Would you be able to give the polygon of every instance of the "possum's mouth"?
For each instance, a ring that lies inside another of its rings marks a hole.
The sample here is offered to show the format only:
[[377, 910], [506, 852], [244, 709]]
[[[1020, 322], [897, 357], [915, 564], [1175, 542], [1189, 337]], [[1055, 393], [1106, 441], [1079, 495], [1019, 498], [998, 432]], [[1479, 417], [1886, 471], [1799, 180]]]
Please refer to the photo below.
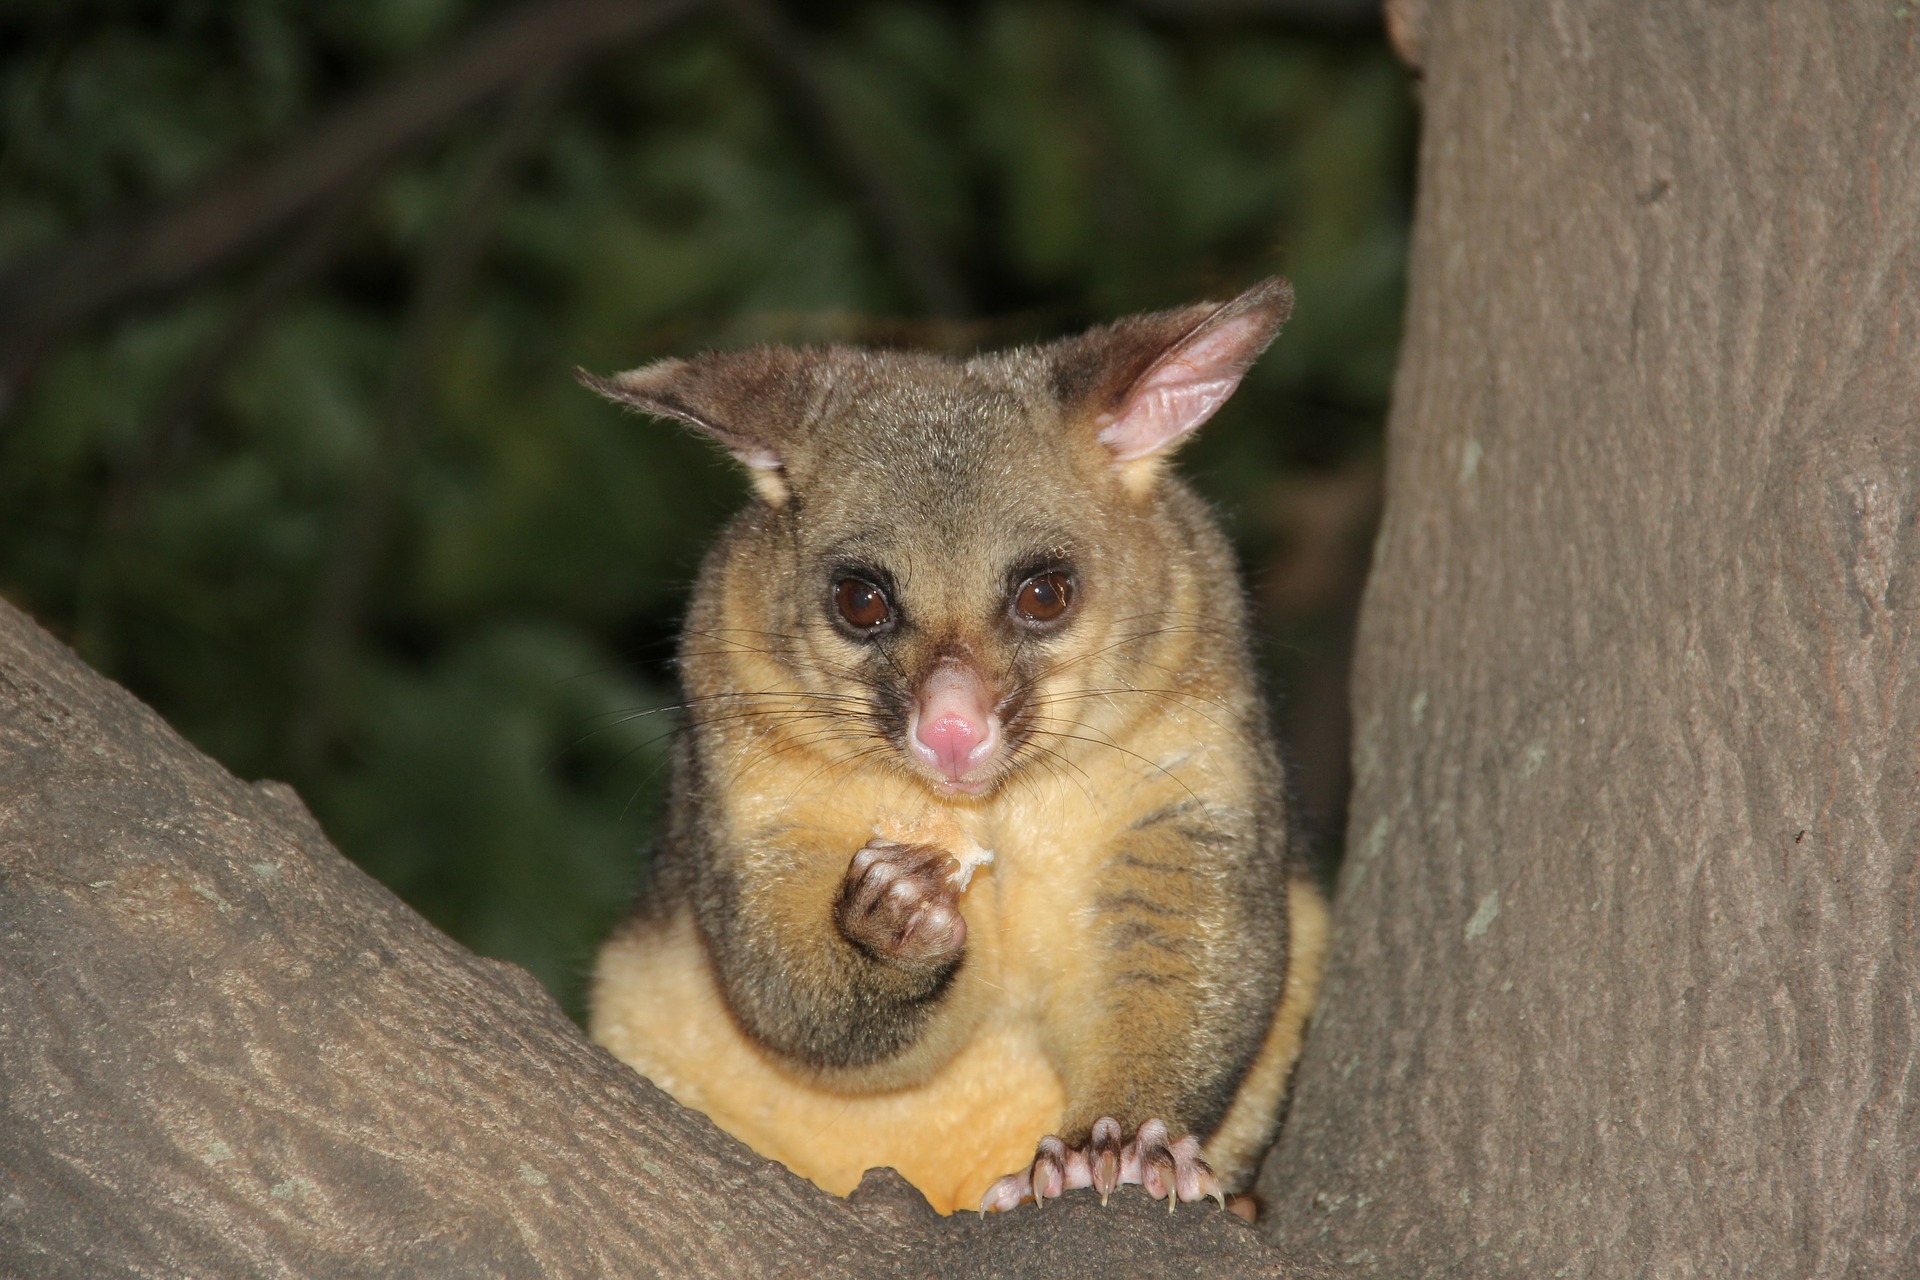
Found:
[[957, 777], [929, 763], [916, 748], [910, 731], [899, 737], [894, 744], [905, 759], [910, 770], [939, 797], [979, 799], [992, 793], [1020, 768], [1020, 747], [1029, 737], [1029, 727], [1019, 707], [999, 717], [997, 745]]
[[963, 658], [944, 658], [918, 681], [906, 718], [904, 745], [908, 755], [937, 788], [948, 793], [981, 794], [996, 780], [1007, 739], [1002, 722], [1001, 697], [978, 667]]
[[899, 745], [914, 771], [939, 795], [980, 797], [995, 789], [1004, 774], [1005, 731], [998, 723], [994, 724], [991, 736], [969, 748], [963, 757], [949, 759], [928, 748], [919, 731], [920, 727], [915, 719], [910, 719], [905, 733]]
[[962, 795], [970, 797], [980, 797], [993, 790], [998, 781], [998, 776], [978, 781], [940, 781], [936, 783], [936, 790], [947, 795]]
[[1003, 694], [968, 662], [948, 660], [938, 665], [921, 681], [908, 705], [897, 744], [915, 771], [939, 796], [981, 797], [993, 791], [1016, 767], [1019, 748], [1029, 735], [1031, 715], [1025, 686]]

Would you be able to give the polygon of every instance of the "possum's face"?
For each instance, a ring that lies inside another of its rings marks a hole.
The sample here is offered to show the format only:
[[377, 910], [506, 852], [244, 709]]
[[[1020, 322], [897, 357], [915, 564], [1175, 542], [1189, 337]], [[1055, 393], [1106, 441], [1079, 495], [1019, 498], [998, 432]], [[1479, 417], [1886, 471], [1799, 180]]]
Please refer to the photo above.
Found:
[[751, 614], [813, 710], [828, 711], [848, 748], [890, 755], [941, 793], [982, 795], [1025, 767], [1051, 761], [1076, 716], [1063, 698], [1091, 687], [1084, 678], [1112, 680], [1127, 648], [1112, 649], [1116, 619], [1143, 613], [1140, 600], [1164, 588], [1165, 556], [1139, 554], [1141, 541], [1152, 537], [1151, 503], [1129, 497], [1103, 447], [1072, 447], [1056, 407], [1005, 361], [964, 365], [877, 354], [840, 362], [822, 395], [809, 455], [786, 468], [792, 495], [757, 521], [758, 536], [741, 539], [731, 577], [750, 588], [729, 594], [728, 614], [738, 624]]
[[723, 577], [706, 625], [686, 640], [687, 653], [733, 657], [728, 678], [757, 686], [712, 695], [746, 697], [830, 755], [892, 762], [944, 796], [981, 796], [1016, 779], [1070, 773], [1076, 744], [1101, 743], [1109, 717], [1164, 689], [1170, 676], [1147, 665], [1149, 640], [1164, 629], [1232, 625], [1240, 605], [1230, 563], [1214, 546], [1189, 547], [1158, 472], [1163, 456], [1220, 405], [1286, 316], [1291, 293], [1271, 281], [1227, 304], [1140, 317], [1060, 343], [960, 362], [910, 354], [770, 348], [669, 362], [590, 384], [616, 398], [689, 422], [721, 440], [752, 470], [761, 501], [737, 524], [708, 570]]

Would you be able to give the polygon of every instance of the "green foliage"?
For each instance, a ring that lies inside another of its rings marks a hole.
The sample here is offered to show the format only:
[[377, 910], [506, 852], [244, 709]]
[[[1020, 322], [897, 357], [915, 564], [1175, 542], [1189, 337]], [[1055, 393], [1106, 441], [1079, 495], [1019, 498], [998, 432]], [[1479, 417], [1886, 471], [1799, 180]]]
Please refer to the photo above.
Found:
[[[774, 91], [767, 67], [714, 16], [597, 55], [548, 95], [519, 91], [477, 110], [365, 189], [178, 295], [140, 303], [47, 353], [0, 426], [0, 587], [239, 774], [292, 780], [343, 849], [471, 946], [524, 963], [571, 1002], [592, 944], [620, 911], [650, 834], [671, 712], [670, 636], [701, 550], [743, 487], [706, 448], [662, 425], [625, 417], [572, 385], [575, 364], [606, 371], [714, 343], [913, 339], [947, 345], [1026, 340], [1131, 310], [1221, 295], [1276, 269], [1297, 281], [1296, 321], [1188, 461], [1263, 554], [1257, 509], [1277, 474], [1336, 463], [1377, 438], [1398, 331], [1411, 116], [1403, 80], [1376, 39], [1257, 26], [1154, 26], [1113, 6], [1006, 2], [979, 7], [887, 2], [842, 9], [805, 27], [811, 61], [863, 163], [883, 174], [969, 296], [977, 321], [956, 325], [931, 318], [845, 175], [846, 162]], [[0, 19], [0, 268], [18, 265], [114, 221], [154, 210], [230, 166], [286, 146], [330, 107], [443, 51], [499, 7], [470, 0], [105, 2], [16, 6]], [[312, 272], [275, 270], [331, 234]]]

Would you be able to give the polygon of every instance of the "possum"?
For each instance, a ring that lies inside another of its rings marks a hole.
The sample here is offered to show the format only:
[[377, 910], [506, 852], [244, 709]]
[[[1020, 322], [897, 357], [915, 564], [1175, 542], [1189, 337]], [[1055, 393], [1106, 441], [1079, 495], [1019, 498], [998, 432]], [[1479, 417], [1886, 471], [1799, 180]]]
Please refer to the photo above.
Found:
[[967, 357], [835, 347], [715, 351], [581, 381], [611, 399], [710, 436], [746, 467], [755, 496], [713, 545], [699, 572], [677, 658], [686, 696], [666, 815], [635, 909], [600, 950], [590, 990], [591, 1036], [688, 1107], [829, 1191], [846, 1195], [870, 1166], [892, 1165], [940, 1210], [994, 1210], [1133, 1183], [1174, 1205], [1244, 1191], [1273, 1138], [1318, 981], [1327, 910], [1293, 833], [1285, 780], [1249, 647], [1247, 608], [1230, 545], [1205, 503], [1166, 466], [1171, 452], [1224, 403], [1291, 312], [1292, 288], [1270, 278], [1229, 301], [1135, 316], [1053, 343]]

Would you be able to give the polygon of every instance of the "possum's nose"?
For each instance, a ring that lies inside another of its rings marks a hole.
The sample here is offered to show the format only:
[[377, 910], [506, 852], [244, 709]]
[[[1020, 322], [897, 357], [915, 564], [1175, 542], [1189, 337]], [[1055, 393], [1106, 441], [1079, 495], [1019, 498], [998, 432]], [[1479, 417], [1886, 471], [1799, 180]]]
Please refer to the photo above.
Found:
[[919, 687], [909, 727], [909, 744], [916, 757], [956, 785], [993, 757], [1000, 747], [1001, 735], [993, 697], [981, 677], [966, 664], [950, 662], [941, 664]]

